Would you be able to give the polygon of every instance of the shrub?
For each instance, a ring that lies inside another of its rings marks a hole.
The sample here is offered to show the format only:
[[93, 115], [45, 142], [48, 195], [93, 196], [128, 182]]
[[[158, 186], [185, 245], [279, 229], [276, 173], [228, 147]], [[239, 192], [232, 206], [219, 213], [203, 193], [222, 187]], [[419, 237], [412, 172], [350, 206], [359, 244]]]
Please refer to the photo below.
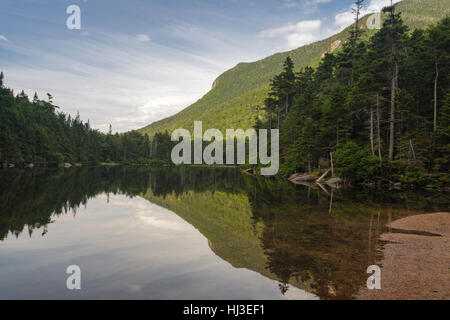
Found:
[[60, 163], [64, 163], [64, 156], [60, 153], [56, 152], [52, 152], [48, 154], [48, 159], [50, 162], [54, 162], [60, 164]]
[[374, 181], [380, 176], [382, 169], [382, 164], [379, 159], [371, 154], [369, 150], [360, 147], [354, 142], [349, 142], [343, 146], [334, 153], [336, 172], [340, 177], [353, 182]]
[[404, 174], [400, 176], [400, 182], [406, 184], [422, 186], [427, 184], [430, 180], [427, 174], [427, 171], [422, 167], [415, 165], [407, 165], [404, 171]]

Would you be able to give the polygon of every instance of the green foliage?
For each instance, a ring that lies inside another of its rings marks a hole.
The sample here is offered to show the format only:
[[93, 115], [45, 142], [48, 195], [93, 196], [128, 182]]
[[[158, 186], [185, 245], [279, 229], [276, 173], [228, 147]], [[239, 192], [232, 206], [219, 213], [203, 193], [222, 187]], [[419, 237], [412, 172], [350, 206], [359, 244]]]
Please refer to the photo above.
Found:
[[400, 178], [400, 182], [405, 184], [423, 186], [427, 184], [427, 182], [430, 182], [430, 179], [425, 169], [422, 167], [415, 165], [408, 165], [405, 169], [404, 173]]
[[435, 160], [435, 170], [442, 172], [449, 172], [450, 170], [450, 113], [450, 92], [448, 92], [446, 96], [445, 102], [441, 110], [439, 120], [436, 137], [437, 145], [436, 152], [437, 156]]
[[[255, 106], [263, 105], [269, 91], [269, 84], [280, 71], [287, 57], [291, 58], [296, 67], [296, 71], [309, 66], [318, 66], [323, 57], [328, 53], [335, 53], [340, 51], [347, 42], [349, 31], [355, 29], [353, 25], [336, 35], [324, 40], [310, 44], [288, 52], [278, 53], [256, 62], [250, 63], [242, 63], [218, 77], [210, 91], [201, 99], [179, 113], [173, 116], [151, 124], [138, 132], [146, 133], [151, 137], [158, 132], [170, 132], [181, 127], [192, 131], [194, 120], [202, 120], [205, 128], [216, 128], [223, 131], [228, 128], [238, 128], [247, 129], [253, 127], [255, 119], [260, 119], [265, 115]], [[436, 23], [443, 18], [450, 14], [450, 0], [405, 0], [395, 5], [398, 12], [402, 12], [402, 17], [408, 27], [412, 30], [425, 27]], [[368, 40], [376, 31], [366, 29], [367, 16], [361, 19], [360, 26], [364, 29], [361, 39]], [[388, 15], [384, 14], [383, 19]]]
[[[342, 163], [337, 164], [337, 172], [352, 182], [375, 181], [399, 181], [405, 174], [407, 166], [412, 163], [424, 169], [427, 173], [449, 172], [448, 102], [444, 99], [450, 87], [449, 79], [450, 69], [450, 19], [445, 17], [450, 14], [450, 0], [406, 0], [383, 10], [383, 27], [378, 31], [365, 29], [367, 17], [358, 22], [363, 32], [355, 33], [354, 26], [331, 38], [288, 52], [278, 54], [254, 63], [238, 65], [218, 78], [212, 90], [198, 102], [174, 116], [151, 125], [141, 130], [152, 135], [156, 132], [183, 127], [192, 130], [193, 120], [204, 120], [204, 126], [222, 129], [233, 127], [249, 128], [255, 125], [259, 128], [280, 128], [280, 174], [287, 175], [293, 172], [311, 172], [318, 167], [321, 159], [329, 159], [331, 153], [336, 152]], [[429, 101], [435, 101], [433, 86], [439, 71], [437, 90], [437, 128], [433, 129], [434, 115]], [[353, 41], [347, 39], [349, 32]]]
[[48, 156], [48, 160], [55, 163], [60, 164], [64, 162], [64, 157], [61, 153], [57, 152], [49, 152]]
[[353, 182], [374, 181], [378, 178], [381, 172], [382, 166], [380, 159], [372, 155], [369, 150], [362, 148], [357, 144], [355, 142], [351, 141], [340, 148], [333, 154], [336, 162], [336, 171], [338, 175]]
[[78, 115], [74, 118], [56, 110], [60, 108], [51, 103], [39, 100], [36, 93], [31, 103], [24, 91], [14, 97], [12, 90], [2, 87], [0, 89], [0, 164], [7, 162], [19, 165], [31, 163], [44, 166], [61, 164], [65, 162], [74, 163], [95, 163], [107, 161], [122, 162], [132, 159], [134, 163], [150, 163], [152, 158], [160, 162], [168, 163], [170, 158], [170, 150], [172, 146], [168, 133], [157, 134], [151, 142], [148, 135], [142, 135], [135, 131], [113, 135], [111, 131], [107, 134], [91, 129], [89, 123], [83, 123]]
[[[413, 163], [431, 175], [449, 171], [449, 130], [450, 18], [446, 18], [435, 25], [429, 26], [448, 13], [450, 6], [450, 0], [427, 0], [425, 13], [434, 18], [424, 23], [428, 28], [421, 30], [417, 29], [415, 8], [423, 4], [425, 0], [406, 0], [385, 11], [383, 28], [378, 32], [366, 29], [358, 41], [349, 42], [346, 38], [350, 29], [333, 37], [292, 51], [274, 55], [258, 62], [241, 64], [219, 77], [211, 91], [196, 103], [178, 114], [141, 130], [118, 134], [104, 134], [90, 128], [89, 123], [83, 123], [78, 116], [74, 119], [58, 111], [48, 94], [49, 102], [42, 101], [35, 95], [31, 103], [24, 91], [16, 96], [2, 84], [0, 90], [0, 161], [20, 163], [103, 162], [121, 162], [131, 164], [169, 164], [171, 148], [170, 131], [180, 127], [192, 130], [194, 120], [203, 120], [204, 128], [267, 128], [280, 128], [280, 173], [287, 174], [302, 171], [312, 172], [335, 152], [337, 172], [343, 177], [354, 182], [373, 181], [377, 179], [402, 179], [418, 185], [422, 183], [422, 171], [409, 169], [405, 166]], [[437, 103], [437, 123], [434, 129], [434, 112], [429, 103], [435, 99]], [[408, 32], [403, 20], [407, 21], [413, 32]], [[415, 172], [418, 176], [416, 182], [411, 176]], [[386, 161], [387, 154], [392, 155], [392, 160]], [[359, 22], [364, 27], [366, 18]], [[449, 5], [442, 8], [442, 1]], [[439, 181], [449, 180], [440, 176]]]
[[[450, 31], [450, 17], [434, 26], [408, 34], [400, 13], [394, 13], [391, 7], [386, 12], [392, 12], [391, 20], [386, 20], [381, 30], [368, 41], [359, 43], [353, 46], [345, 45], [342, 51], [332, 54], [327, 54], [316, 69], [307, 68], [295, 73], [294, 79], [286, 77], [288, 61], [279, 75], [272, 81], [269, 95], [265, 102], [266, 111], [265, 128], [278, 127], [277, 119], [281, 119], [280, 146], [281, 173], [286, 175], [298, 171], [310, 172], [320, 165], [321, 160], [330, 158], [330, 154], [335, 153], [337, 172], [341, 177], [353, 182], [399, 181], [402, 176], [404, 181], [410, 181], [413, 172], [405, 167], [413, 163], [429, 173], [439, 171], [448, 172], [449, 147], [449, 109], [444, 94], [450, 91], [450, 58], [447, 54], [450, 50], [450, 41], [446, 40]], [[434, 109], [429, 107], [436, 94], [438, 112], [436, 130], [434, 126]], [[422, 171], [417, 171], [418, 177], [411, 184], [423, 184]], [[439, 72], [438, 84], [434, 86], [436, 78], [436, 64]], [[290, 89], [294, 93], [288, 99], [286, 94]], [[437, 46], [432, 39], [442, 39]], [[292, 101], [288, 108], [284, 101]]]

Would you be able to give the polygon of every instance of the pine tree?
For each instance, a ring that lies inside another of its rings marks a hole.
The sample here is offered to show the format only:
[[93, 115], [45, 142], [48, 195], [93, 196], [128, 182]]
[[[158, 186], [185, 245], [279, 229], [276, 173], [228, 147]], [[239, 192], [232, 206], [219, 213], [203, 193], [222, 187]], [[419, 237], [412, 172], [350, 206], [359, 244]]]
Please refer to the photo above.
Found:
[[23, 89], [18, 96], [18, 99], [21, 100], [27, 99], [28, 101], [28, 97], [24, 91]]
[[53, 96], [49, 93], [47, 93], [48, 101], [51, 105], [53, 102]]
[[293, 93], [294, 95], [295, 83], [296, 78], [294, 71], [294, 64], [291, 58], [288, 56], [285, 61], [283, 66], [282, 79], [283, 83], [281, 85], [281, 93], [284, 97], [285, 105], [285, 114], [289, 113], [289, 107], [292, 101]]
[[403, 24], [400, 13], [395, 13], [395, 6], [384, 8], [384, 11], [389, 13], [389, 18], [384, 22], [383, 26], [379, 32], [373, 36], [371, 43], [372, 58], [376, 63], [377, 67], [375, 73], [382, 74], [385, 76], [389, 74], [390, 100], [389, 125], [389, 145], [388, 149], [389, 159], [393, 160], [394, 156], [395, 140], [396, 104], [396, 96], [398, 91], [399, 75], [399, 65], [402, 61], [404, 53], [404, 48], [407, 37], [407, 32], [408, 28]]
[[355, 18], [354, 17], [355, 20], [354, 29], [350, 31], [350, 42], [352, 47], [355, 48], [360, 38], [362, 32], [360, 29], [360, 25], [361, 11], [363, 7], [364, 0], [355, 0], [354, 5], [352, 8], [352, 12]]
[[[427, 45], [429, 49], [429, 53], [433, 62], [434, 71], [433, 90], [433, 105], [434, 109], [433, 118], [433, 131], [436, 132], [438, 123], [439, 84], [441, 76], [442, 70], [448, 71], [448, 61], [450, 60], [450, 41], [449, 37], [450, 29], [450, 18], [446, 18], [443, 22], [434, 27], [430, 28], [427, 33]], [[444, 70], [446, 66], [447, 70]]]
[[294, 64], [291, 58], [288, 56], [285, 61], [283, 65], [283, 71], [278, 75], [273, 78], [271, 82], [271, 89], [269, 93], [269, 98], [265, 100], [266, 109], [269, 115], [269, 122], [273, 121], [272, 120], [272, 114], [275, 113], [277, 118], [277, 128], [280, 128], [281, 121], [286, 118], [291, 103], [295, 92], [295, 83], [296, 77], [294, 71]]

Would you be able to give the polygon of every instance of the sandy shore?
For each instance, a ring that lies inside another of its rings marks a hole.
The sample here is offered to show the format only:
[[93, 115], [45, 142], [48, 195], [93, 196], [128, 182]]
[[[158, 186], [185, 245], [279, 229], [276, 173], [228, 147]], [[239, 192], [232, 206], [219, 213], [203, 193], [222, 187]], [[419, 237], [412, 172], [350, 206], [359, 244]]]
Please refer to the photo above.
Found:
[[381, 236], [381, 240], [386, 242], [383, 248], [383, 259], [378, 265], [382, 268], [381, 281], [382, 290], [372, 290], [362, 289], [357, 299], [368, 300], [421, 300], [450, 299], [450, 213], [437, 213], [432, 214], [413, 216], [393, 222], [389, 227], [403, 230], [424, 232], [441, 235], [437, 236], [397, 233], [386, 233]]

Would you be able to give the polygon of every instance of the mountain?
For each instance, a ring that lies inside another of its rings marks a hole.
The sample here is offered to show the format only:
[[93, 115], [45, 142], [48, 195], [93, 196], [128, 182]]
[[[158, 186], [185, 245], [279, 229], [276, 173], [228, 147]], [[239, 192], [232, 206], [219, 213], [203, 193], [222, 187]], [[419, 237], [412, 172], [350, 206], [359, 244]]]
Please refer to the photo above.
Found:
[[[262, 116], [261, 108], [268, 91], [270, 80], [281, 71], [283, 62], [289, 55], [293, 60], [297, 70], [309, 66], [317, 66], [324, 54], [339, 49], [348, 37], [351, 26], [341, 32], [327, 39], [310, 44], [288, 52], [278, 53], [256, 62], [250, 63], [241, 63], [219, 76], [213, 84], [212, 89], [202, 98], [177, 114], [168, 118], [155, 122], [137, 131], [143, 134], [147, 133], [150, 137], [156, 133], [166, 131], [170, 132], [181, 127], [192, 131], [194, 121], [202, 119], [204, 128], [215, 128], [223, 131], [227, 128], [248, 128], [252, 126], [256, 118]], [[397, 11], [401, 11], [403, 19], [411, 30], [428, 26], [436, 23], [450, 14], [450, 0], [404, 0], [396, 5]], [[363, 36], [367, 38], [376, 32], [366, 28], [367, 16], [362, 18], [363, 26], [366, 31]]]

